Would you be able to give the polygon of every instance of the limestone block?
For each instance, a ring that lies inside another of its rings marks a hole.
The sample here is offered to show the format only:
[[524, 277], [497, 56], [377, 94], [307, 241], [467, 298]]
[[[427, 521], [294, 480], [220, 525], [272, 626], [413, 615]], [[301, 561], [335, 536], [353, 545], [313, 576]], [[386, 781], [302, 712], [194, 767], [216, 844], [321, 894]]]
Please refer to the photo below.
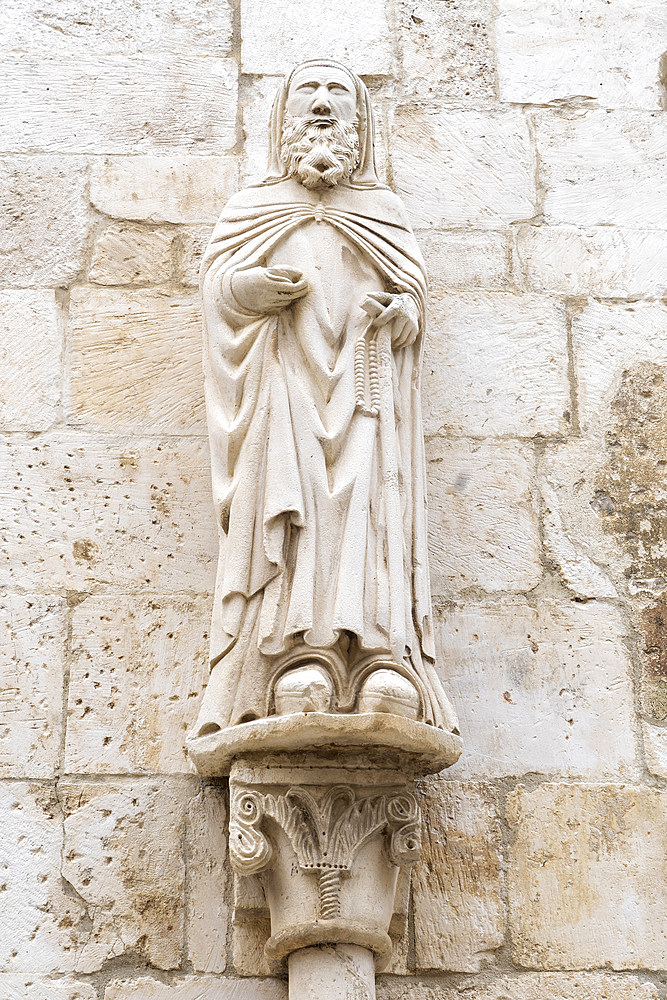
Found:
[[426, 434], [446, 430], [459, 434], [483, 437], [564, 433], [568, 426], [570, 394], [567, 376], [567, 340], [564, 309], [558, 304], [541, 296], [504, 293], [436, 293], [430, 298], [430, 325], [423, 370], [423, 397]]
[[226, 786], [204, 786], [189, 805], [189, 891], [187, 905], [188, 955], [194, 969], [200, 972], [216, 973], [224, 972], [226, 965], [228, 910], [225, 900], [227, 879], [226, 852], [227, 842], [226, 817]]
[[661, 230], [636, 230], [607, 227], [580, 229], [565, 226], [553, 227], [542, 226], [521, 228], [518, 239], [517, 256], [529, 287], [533, 290], [571, 296], [592, 296], [625, 298], [641, 296], [662, 297], [667, 293], [667, 235]]
[[609, 4], [603, 0], [552, 0], [536, 5], [525, 4], [525, 0], [500, 0], [495, 28], [498, 57], [498, 74], [501, 100], [516, 103], [543, 104], [580, 97], [593, 98], [603, 107], [660, 108], [659, 64], [667, 32], [667, 10], [661, 0], [648, 0], [640, 4], [622, 0]]
[[645, 757], [648, 770], [657, 777], [667, 780], [667, 727], [654, 725], [647, 721], [642, 721], [642, 731]]
[[663, 969], [667, 960], [667, 895], [665, 883], [665, 856], [667, 852], [667, 793], [653, 788], [624, 786], [545, 784], [530, 792], [520, 786], [508, 795], [508, 821], [514, 834], [508, 879], [513, 959], [521, 965], [546, 969], [583, 968], [606, 965], [614, 969]]
[[158, 593], [182, 590], [205, 593], [212, 589], [218, 541], [211, 504], [207, 441], [200, 439], [163, 443], [158, 440], [135, 439], [132, 443], [107, 437], [67, 434], [31, 440], [8, 440], [0, 445], [0, 469], [5, 491], [0, 503], [0, 580], [3, 586], [17, 582], [25, 589], [89, 590], [99, 585], [143, 588], [148, 584]]
[[132, 56], [79, 53], [69, 56], [4, 53], [0, 59], [7, 109], [0, 123], [0, 148], [10, 152], [168, 153], [180, 150], [207, 154], [224, 152], [234, 146], [237, 90], [237, 68], [234, 60], [175, 56], [163, 54]]
[[125, 980], [112, 980], [106, 987], [103, 1000], [287, 1000], [287, 983], [276, 979], [255, 979], [219, 978], [212, 976], [183, 976], [170, 985], [148, 977]]
[[170, 278], [172, 269], [172, 247], [175, 237], [172, 231], [149, 230], [139, 226], [123, 223], [110, 226], [99, 235], [95, 244], [88, 280], [103, 285], [147, 284], [166, 281]]
[[109, 216], [137, 221], [183, 223], [216, 222], [224, 204], [237, 188], [237, 167], [235, 158], [220, 156], [175, 157], [161, 156], [127, 156], [127, 157], [96, 159], [91, 168], [90, 201], [99, 211]]
[[618, 403], [618, 395], [622, 388], [623, 379], [639, 371], [643, 363], [650, 363], [663, 369], [667, 364], [667, 308], [659, 303], [615, 304], [592, 302], [572, 319], [572, 334], [576, 376], [578, 387], [580, 421], [583, 430], [596, 429], [607, 422]]
[[659, 770], [662, 756], [660, 751], [664, 742], [664, 733], [662, 739], [654, 737], [650, 741], [645, 738], [653, 733], [656, 728], [648, 723], [660, 722], [664, 725], [667, 721], [667, 606], [666, 582], [661, 575], [660, 580], [661, 593], [657, 596], [638, 596], [633, 599], [632, 621], [638, 640], [638, 654], [640, 670], [639, 689], [641, 707], [645, 717], [644, 735], [647, 761], [653, 759], [653, 771]]
[[398, 40], [402, 58], [402, 71], [399, 81], [402, 91], [418, 100], [431, 96], [461, 101], [467, 98], [478, 103], [495, 101], [494, 72], [494, 56], [489, 32], [492, 18], [492, 5], [486, 0], [462, 0], [455, 5], [444, 4], [436, 0], [419, 0], [415, 3], [401, 0], [398, 8], [399, 30]]
[[63, 341], [55, 292], [46, 289], [28, 290], [0, 290], [0, 426], [4, 430], [45, 430], [57, 419], [60, 401], [61, 361]]
[[270, 920], [266, 917], [260, 917], [252, 920], [234, 921], [232, 929], [232, 958], [235, 971], [242, 976], [266, 976], [271, 975], [271, 968], [264, 952], [264, 947], [271, 934]]
[[186, 286], [195, 287], [199, 286], [199, 272], [202, 258], [211, 236], [213, 228], [210, 224], [185, 229], [179, 233], [176, 243], [176, 248], [177, 261], [176, 270], [182, 284]]
[[390, 73], [393, 67], [392, 47], [384, 0], [368, 0], [361, 6], [353, 0], [328, 0], [312, 5], [289, 1], [282, 7], [278, 18], [274, 6], [267, 0], [241, 0], [241, 68], [244, 73], [264, 75], [282, 74], [304, 59], [315, 58], [322, 54], [348, 64], [360, 75], [381, 75]]
[[429, 486], [429, 518], [430, 528], [429, 551], [432, 593], [449, 599], [470, 587], [479, 587], [487, 591], [525, 591], [537, 586], [542, 574], [537, 516], [531, 504], [531, 488], [534, 472], [531, 451], [515, 442], [472, 442], [463, 440], [447, 441], [435, 436], [427, 443], [427, 470]]
[[435, 619], [438, 656], [443, 681], [459, 715], [464, 750], [461, 759], [448, 773], [455, 777], [500, 777], [533, 772], [589, 778], [630, 777], [637, 769], [633, 728], [632, 664], [626, 647], [627, 629], [617, 609], [609, 604], [566, 602], [542, 599], [536, 608], [520, 599], [506, 599], [480, 604], [469, 604], [439, 612]]
[[65, 816], [62, 874], [87, 908], [88, 931], [76, 955], [76, 971], [86, 973], [98, 970], [108, 960], [134, 951], [157, 968], [170, 969], [180, 965], [183, 930], [183, 899], [184, 879], [183, 842], [186, 788], [181, 784], [146, 782], [93, 784], [72, 781], [62, 784]]
[[460, 290], [477, 288], [493, 290], [504, 290], [510, 285], [507, 239], [506, 234], [487, 232], [445, 232], [432, 230], [417, 233], [417, 238], [426, 262], [432, 289]]
[[89, 983], [79, 982], [69, 977], [50, 979], [40, 976], [6, 973], [0, 973], [0, 995], [5, 1000], [97, 1000], [97, 993], [95, 987]]
[[81, 286], [72, 291], [70, 301], [69, 367], [66, 389], [66, 406], [70, 423], [129, 433], [201, 434], [206, 430], [201, 361], [201, 312], [198, 295], [179, 296], [169, 289], [132, 291]]
[[73, 971], [75, 965], [77, 948], [82, 943], [80, 924], [85, 912], [83, 904], [61, 879], [62, 821], [58, 803], [51, 788], [19, 782], [3, 782], [0, 786], [0, 827], [2, 834], [0, 845], [0, 972], [24, 971], [36, 976], [41, 973]]
[[63, 662], [66, 633], [65, 602], [59, 598], [36, 595], [5, 594], [0, 603], [0, 777], [22, 777], [45, 778], [54, 776], [58, 763], [62, 729], [62, 704]]
[[185, 732], [196, 719], [198, 703], [209, 674], [207, 640], [210, 610], [208, 598], [116, 596], [90, 596], [72, 611], [72, 627], [66, 755], [66, 770], [70, 773], [135, 773], [140, 772], [189, 773], [194, 770], [185, 753]]
[[612, 225], [642, 230], [667, 228], [667, 190], [663, 182], [667, 157], [667, 124], [664, 114], [625, 110], [611, 112], [592, 110], [587, 112], [540, 113], [536, 117], [540, 174], [545, 191], [544, 214], [549, 224], [568, 224], [581, 227]]
[[54, 286], [65, 285], [80, 271], [85, 253], [89, 222], [85, 195], [87, 166], [83, 157], [48, 156], [7, 156], [0, 158], [0, 283], [17, 286], [46, 285]]
[[520, 112], [513, 110], [483, 112], [436, 108], [429, 110], [409, 105], [396, 107], [392, 126], [391, 155], [396, 189], [404, 200], [414, 227], [475, 227], [485, 229], [505, 229], [510, 223], [531, 218], [534, 214], [535, 186], [535, 167], [527, 122]]
[[167, 52], [181, 54], [226, 56], [230, 54], [232, 35], [232, 19], [231, 4], [225, 0], [191, 0], [187, 5], [175, 5], [169, 0], [151, 0], [151, 4], [120, 0], [103, 7], [91, 0], [58, 0], [57, 4], [46, 6], [36, 4], [31, 0], [8, 0], [4, 8], [3, 47], [7, 49], [71, 53], [92, 52]]
[[458, 986], [443, 987], [439, 985], [432, 988], [424, 984], [409, 987], [405, 990], [378, 992], [379, 1000], [411, 1000], [659, 1000], [658, 987], [652, 983], [617, 974], [583, 972], [573, 973], [569, 972], [535, 973], [528, 972], [500, 978], [487, 983], [464, 981]]
[[500, 824], [493, 790], [482, 784], [435, 781], [429, 783], [422, 801], [423, 817], [423, 855], [413, 870], [413, 902], [416, 969], [439, 969], [461, 972], [478, 972], [492, 957], [493, 951], [502, 945], [505, 931], [505, 908], [502, 898], [503, 883], [501, 871], [502, 859]]
[[[610, 596], [624, 593], [628, 585], [626, 574], [630, 565], [629, 546], [635, 547], [635, 540], [628, 536], [628, 517], [633, 515], [632, 499], [641, 500], [634, 492], [632, 478], [626, 479], [627, 497], [625, 514], [619, 519], [615, 514], [615, 504], [609, 492], [610, 470], [616, 454], [612, 439], [606, 444], [596, 439], [579, 439], [546, 450], [540, 466], [540, 483], [546, 506], [545, 523], [548, 549], [556, 556], [555, 561], [566, 584], [581, 597]], [[646, 561], [642, 571], [655, 576], [655, 572]], [[626, 451], [634, 450], [634, 444], [627, 442]], [[551, 531], [551, 524], [556, 524], [558, 531]]]

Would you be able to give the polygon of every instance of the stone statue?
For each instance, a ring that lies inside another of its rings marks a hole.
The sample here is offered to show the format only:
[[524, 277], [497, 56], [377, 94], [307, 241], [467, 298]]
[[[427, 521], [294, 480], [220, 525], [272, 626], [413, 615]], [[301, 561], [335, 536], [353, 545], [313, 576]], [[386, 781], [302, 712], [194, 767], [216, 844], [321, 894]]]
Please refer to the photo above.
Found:
[[244, 723], [304, 712], [351, 716], [368, 713], [388, 713], [456, 733], [456, 719], [436, 674], [429, 591], [425, 473], [420, 394], [420, 370], [424, 338], [426, 279], [422, 258], [400, 199], [378, 180], [375, 164], [373, 115], [366, 86], [355, 74], [336, 62], [316, 59], [295, 68], [277, 93], [270, 124], [268, 173], [262, 182], [235, 195], [224, 209], [205, 254], [201, 274], [205, 332], [204, 365], [214, 496], [220, 535], [220, 554], [211, 633], [211, 674], [194, 735], [204, 738]]

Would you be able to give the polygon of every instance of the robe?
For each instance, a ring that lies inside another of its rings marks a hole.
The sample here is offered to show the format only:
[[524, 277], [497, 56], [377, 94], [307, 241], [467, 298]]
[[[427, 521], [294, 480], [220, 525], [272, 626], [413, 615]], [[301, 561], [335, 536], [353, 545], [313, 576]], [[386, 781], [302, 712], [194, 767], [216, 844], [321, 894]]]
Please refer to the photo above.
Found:
[[[320, 661], [334, 679], [337, 709], [351, 711], [360, 685], [371, 670], [390, 665], [412, 680], [420, 695], [423, 720], [451, 731], [457, 722], [435, 671], [428, 570], [425, 473], [420, 394], [426, 284], [423, 262], [400, 200], [386, 188], [359, 189], [343, 183], [327, 191], [308, 191], [293, 178], [246, 189], [231, 199], [216, 226], [202, 264], [201, 281], [204, 317], [204, 370], [215, 507], [220, 534], [220, 553], [211, 632], [211, 675], [196, 728], [200, 733], [271, 714], [274, 678], [289, 664]], [[303, 272], [310, 285], [308, 294], [275, 316], [245, 311], [234, 299], [231, 282], [234, 271], [258, 266], [289, 265]], [[389, 327], [373, 332], [361, 304], [369, 292], [388, 291], [411, 297], [419, 317], [420, 331], [414, 344], [392, 352]], [[369, 341], [376, 340], [377, 372], [369, 372]]]

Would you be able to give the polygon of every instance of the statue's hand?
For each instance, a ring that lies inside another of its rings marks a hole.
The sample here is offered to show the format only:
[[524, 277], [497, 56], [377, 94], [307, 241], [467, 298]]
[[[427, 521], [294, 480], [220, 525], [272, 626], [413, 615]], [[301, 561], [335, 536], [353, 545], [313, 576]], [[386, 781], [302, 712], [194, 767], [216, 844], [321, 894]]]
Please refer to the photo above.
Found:
[[260, 315], [277, 313], [289, 306], [295, 301], [307, 294], [309, 287], [301, 272], [291, 267], [285, 266], [261, 267], [257, 266], [246, 270], [242, 269], [234, 272], [231, 278], [231, 288], [234, 298], [241, 308], [248, 312]]
[[380, 328], [392, 322], [392, 348], [399, 349], [414, 343], [419, 331], [419, 318], [417, 305], [412, 296], [408, 294], [398, 294], [381, 292], [369, 294], [362, 303], [362, 307], [373, 320], [372, 324], [373, 328]]

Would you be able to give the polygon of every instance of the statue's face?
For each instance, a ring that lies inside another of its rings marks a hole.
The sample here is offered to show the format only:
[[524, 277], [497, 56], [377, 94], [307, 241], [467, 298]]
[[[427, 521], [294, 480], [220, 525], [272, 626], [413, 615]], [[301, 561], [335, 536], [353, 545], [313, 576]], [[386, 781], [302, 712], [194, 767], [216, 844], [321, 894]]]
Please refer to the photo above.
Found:
[[336, 119], [342, 122], [351, 123], [357, 118], [357, 103], [355, 90], [351, 78], [344, 72], [332, 67], [310, 66], [296, 72], [291, 82], [287, 96], [286, 109], [289, 115], [299, 118], [310, 116]]

